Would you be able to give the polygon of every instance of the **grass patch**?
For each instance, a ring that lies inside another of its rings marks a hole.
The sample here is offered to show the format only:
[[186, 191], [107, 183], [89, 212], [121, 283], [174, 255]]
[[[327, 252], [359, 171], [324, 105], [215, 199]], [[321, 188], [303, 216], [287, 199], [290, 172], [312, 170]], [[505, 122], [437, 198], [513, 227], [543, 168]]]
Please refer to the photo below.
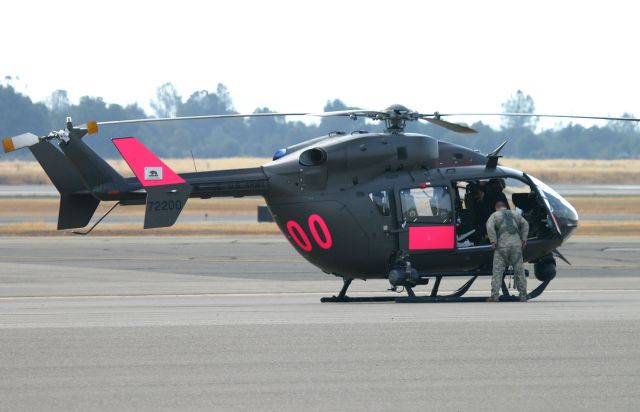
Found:
[[584, 184], [638, 184], [640, 180], [640, 160], [591, 160], [569, 159], [515, 159], [507, 158], [500, 161], [502, 165], [524, 171], [547, 183]]
[[640, 196], [617, 196], [604, 197], [574, 196], [566, 198], [576, 209], [580, 215], [640, 215]]

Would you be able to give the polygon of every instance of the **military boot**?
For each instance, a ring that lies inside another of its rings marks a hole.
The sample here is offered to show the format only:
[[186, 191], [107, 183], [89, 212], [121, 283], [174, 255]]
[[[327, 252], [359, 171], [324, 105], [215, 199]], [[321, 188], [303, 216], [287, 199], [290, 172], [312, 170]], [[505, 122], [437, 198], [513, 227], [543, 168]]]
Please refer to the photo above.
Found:
[[499, 302], [499, 296], [493, 295], [488, 298], [487, 298], [486, 302]]
[[519, 297], [519, 301], [522, 302], [527, 302], [528, 298], [527, 299], [527, 294], [520, 294]]

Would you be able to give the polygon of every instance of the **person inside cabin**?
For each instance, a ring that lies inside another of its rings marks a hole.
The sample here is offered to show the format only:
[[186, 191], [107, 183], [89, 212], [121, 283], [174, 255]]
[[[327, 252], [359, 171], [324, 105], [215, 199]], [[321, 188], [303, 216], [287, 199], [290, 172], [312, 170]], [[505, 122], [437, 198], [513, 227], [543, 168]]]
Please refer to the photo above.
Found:
[[505, 183], [504, 179], [492, 179], [485, 185], [485, 200], [490, 211], [490, 215], [493, 211], [494, 205], [499, 201], [503, 202], [508, 210], [510, 209], [508, 201], [506, 196], [504, 193]]
[[472, 197], [470, 202], [475, 215], [476, 231], [473, 238], [475, 244], [479, 244], [486, 243], [487, 241], [486, 223], [493, 211], [490, 205], [487, 201], [485, 190], [481, 185], [477, 184], [472, 187], [471, 192]]

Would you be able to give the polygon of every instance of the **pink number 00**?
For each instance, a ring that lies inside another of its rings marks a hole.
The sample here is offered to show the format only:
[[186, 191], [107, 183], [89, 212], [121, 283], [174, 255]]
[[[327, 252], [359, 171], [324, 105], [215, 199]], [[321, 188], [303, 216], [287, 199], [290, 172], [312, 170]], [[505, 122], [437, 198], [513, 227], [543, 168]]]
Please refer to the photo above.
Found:
[[[320, 248], [324, 249], [328, 249], [332, 247], [332, 237], [327, 225], [323, 218], [317, 214], [314, 214], [308, 217], [308, 225], [311, 235]], [[300, 225], [300, 224], [293, 220], [289, 220], [286, 225], [289, 234], [294, 241], [303, 251], [307, 252], [311, 251], [313, 247], [308, 237]]]

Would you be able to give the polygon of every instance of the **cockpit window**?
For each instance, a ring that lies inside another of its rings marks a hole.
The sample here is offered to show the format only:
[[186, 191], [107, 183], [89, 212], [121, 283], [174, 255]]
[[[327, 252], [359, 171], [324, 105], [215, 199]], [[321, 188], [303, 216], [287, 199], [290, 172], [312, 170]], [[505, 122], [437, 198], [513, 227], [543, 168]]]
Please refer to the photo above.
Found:
[[452, 219], [452, 205], [448, 187], [444, 186], [431, 186], [426, 188], [400, 189], [400, 197], [402, 208], [403, 219], [409, 222], [423, 221], [428, 222], [449, 223]]
[[558, 217], [574, 220], [578, 220], [578, 214], [574, 207], [553, 189], [538, 179], [530, 175], [528, 176], [532, 180], [539, 190], [543, 192], [544, 196], [549, 203], [551, 211]]
[[369, 194], [369, 196], [374, 205], [380, 214], [384, 216], [390, 216], [390, 209], [389, 194], [385, 189], [384, 191], [376, 191]]

